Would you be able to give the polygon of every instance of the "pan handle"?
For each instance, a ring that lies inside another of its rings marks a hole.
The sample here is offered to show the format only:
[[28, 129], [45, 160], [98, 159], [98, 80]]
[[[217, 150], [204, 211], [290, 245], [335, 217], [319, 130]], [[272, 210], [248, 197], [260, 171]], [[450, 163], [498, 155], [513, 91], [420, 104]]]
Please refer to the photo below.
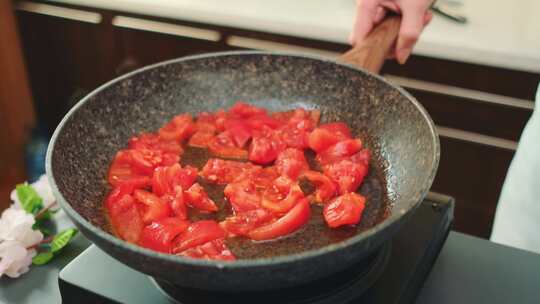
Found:
[[371, 31], [361, 44], [357, 44], [350, 50], [343, 54], [340, 58], [341, 61], [358, 66], [376, 74], [379, 72], [383, 65], [387, 55], [392, 47], [393, 47], [399, 32], [401, 17], [396, 15], [388, 17], [384, 20]]

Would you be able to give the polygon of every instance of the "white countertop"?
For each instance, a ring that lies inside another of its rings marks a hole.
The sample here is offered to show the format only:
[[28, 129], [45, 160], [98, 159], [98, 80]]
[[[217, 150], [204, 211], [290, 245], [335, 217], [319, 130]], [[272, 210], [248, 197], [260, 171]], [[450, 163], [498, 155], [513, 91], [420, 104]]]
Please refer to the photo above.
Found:
[[[346, 43], [351, 27], [354, 11], [354, 0], [250, 0], [227, 0], [223, 1], [199, 0], [49, 0], [49, 2], [65, 3], [182, 20], [309, 38], [341, 43]], [[463, 4], [462, 10], [470, 21], [464, 25], [455, 23], [437, 15], [423, 34], [413, 53], [432, 57], [540, 73], [540, 0], [462, 0]]]

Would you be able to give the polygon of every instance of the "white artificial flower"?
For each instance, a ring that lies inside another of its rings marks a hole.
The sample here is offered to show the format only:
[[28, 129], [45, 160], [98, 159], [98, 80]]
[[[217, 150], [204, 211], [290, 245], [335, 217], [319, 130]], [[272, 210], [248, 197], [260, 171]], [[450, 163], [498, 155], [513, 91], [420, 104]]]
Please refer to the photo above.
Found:
[[0, 242], [0, 278], [4, 274], [12, 278], [16, 278], [25, 273], [29, 270], [29, 267], [32, 262], [32, 258], [36, 255], [36, 251], [33, 249], [29, 250], [20, 243], [16, 241], [7, 240], [7, 241]]
[[0, 242], [5, 241], [15, 241], [21, 244], [21, 246], [28, 247], [39, 243], [43, 238], [43, 234], [38, 230], [33, 230], [32, 227], [35, 222], [34, 216], [21, 209], [16, 209], [13, 204], [11, 207], [5, 210], [0, 218]]
[[[30, 185], [37, 193], [41, 197], [43, 201], [43, 208], [46, 208], [55, 202], [54, 196], [46, 175], [42, 175], [39, 179]], [[22, 206], [19, 200], [15, 188], [10, 195], [11, 200], [14, 202], [17, 208], [22, 209]]]

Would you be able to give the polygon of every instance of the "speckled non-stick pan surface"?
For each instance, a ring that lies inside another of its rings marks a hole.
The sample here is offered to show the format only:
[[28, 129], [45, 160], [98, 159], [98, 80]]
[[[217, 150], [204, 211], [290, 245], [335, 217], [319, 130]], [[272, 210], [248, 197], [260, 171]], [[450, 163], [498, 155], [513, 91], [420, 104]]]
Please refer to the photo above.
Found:
[[[381, 78], [351, 66], [306, 56], [255, 52], [229, 52], [188, 57], [149, 66], [109, 82], [85, 97], [66, 115], [53, 136], [47, 156], [47, 173], [58, 201], [67, 213], [86, 236], [107, 253], [133, 268], [158, 278], [183, 286], [212, 290], [238, 291], [288, 287], [320, 278], [346, 268], [371, 253], [392, 236], [417, 207], [430, 187], [437, 169], [439, 157], [439, 141], [431, 119], [417, 101], [406, 92]], [[323, 121], [345, 121], [373, 152], [374, 159], [369, 178], [360, 191], [368, 195], [368, 206], [360, 227], [333, 233], [317, 223], [317, 216], [303, 231], [273, 245], [268, 243], [255, 247], [245, 240], [230, 244], [236, 252], [246, 257], [260, 256], [264, 258], [244, 259], [230, 263], [190, 259], [157, 253], [125, 242], [110, 234], [101, 202], [109, 189], [105, 178], [109, 164], [116, 151], [124, 147], [129, 137], [142, 131], [154, 131], [177, 113], [211, 111], [230, 106], [237, 100], [243, 100], [278, 112], [299, 107], [321, 109]]]

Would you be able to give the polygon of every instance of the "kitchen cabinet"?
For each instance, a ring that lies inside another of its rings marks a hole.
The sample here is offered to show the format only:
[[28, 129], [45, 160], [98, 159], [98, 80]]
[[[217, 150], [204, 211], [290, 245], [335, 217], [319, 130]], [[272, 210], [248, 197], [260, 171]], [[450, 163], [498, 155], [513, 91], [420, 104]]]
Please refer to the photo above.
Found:
[[[116, 76], [146, 65], [191, 54], [238, 49], [255, 49], [304, 52], [324, 56], [335, 57], [349, 48], [346, 44], [274, 34], [250, 30], [154, 17], [123, 12], [68, 5], [53, 5], [36, 2], [24, 2], [16, 10], [33, 91], [39, 115], [52, 129], [80, 96]], [[499, 193], [522, 130], [532, 112], [534, 92], [540, 79], [540, 74], [445, 60], [414, 55], [404, 67], [390, 62], [383, 68], [382, 74], [408, 90], [423, 104], [439, 127], [442, 148], [440, 167], [432, 189], [456, 197], [455, 230], [487, 238], [490, 233]]]

